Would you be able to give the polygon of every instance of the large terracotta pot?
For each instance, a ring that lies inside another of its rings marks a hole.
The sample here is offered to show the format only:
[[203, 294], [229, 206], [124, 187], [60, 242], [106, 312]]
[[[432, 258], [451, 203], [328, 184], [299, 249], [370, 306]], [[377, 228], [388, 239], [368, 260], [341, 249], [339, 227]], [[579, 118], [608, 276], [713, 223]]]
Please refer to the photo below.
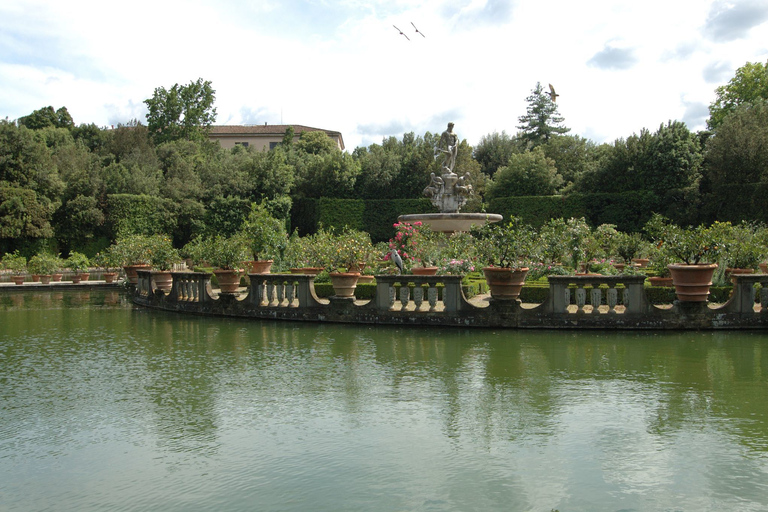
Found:
[[77, 284], [81, 282], [81, 275], [79, 274], [74, 274], [71, 276], [71, 280], [73, 284]]
[[515, 269], [499, 267], [485, 267], [483, 272], [493, 298], [498, 299], [510, 300], [518, 298], [528, 272], [529, 268], [525, 267], [520, 269]]
[[52, 276], [50, 275], [40, 275], [40, 283], [43, 284], [48, 284], [51, 282]]
[[293, 274], [317, 275], [323, 271], [323, 267], [303, 267], [301, 268], [291, 268], [290, 271]]
[[668, 267], [670, 271], [678, 300], [682, 302], [707, 302], [714, 272], [718, 266], [717, 264], [698, 264], [694, 265], [684, 264], [670, 264]]
[[632, 258], [631, 261], [636, 264], [639, 268], [646, 268], [648, 265], [650, 261], [648, 258]]
[[24, 275], [12, 275], [11, 277], [11, 281], [15, 283], [17, 285], [21, 285], [24, 283], [25, 277]]
[[334, 291], [336, 297], [354, 297], [354, 294], [357, 283], [361, 273], [355, 272], [345, 272], [343, 273], [331, 273], [329, 274]]
[[52, 274], [52, 282], [61, 282], [63, 277], [63, 274], [61, 273], [54, 273], [56, 274]]
[[259, 260], [257, 261], [252, 261], [246, 262], [247, 268], [249, 269], [249, 273], [259, 274], [263, 274], [270, 273], [273, 262], [273, 260]]
[[433, 276], [437, 274], [438, 267], [412, 267], [410, 272], [414, 275]]
[[137, 270], [149, 269], [150, 265], [143, 264], [141, 265], [132, 265], [124, 266], [125, 273], [128, 280], [130, 284], [136, 285], [138, 282]]
[[759, 266], [760, 271], [764, 274], [768, 274], [768, 262], [764, 262], [766, 263], [760, 263]]
[[673, 281], [671, 277], [649, 277], [648, 280], [651, 286], [660, 287], [673, 287]]
[[82, 282], [83, 281], [88, 281], [90, 276], [90, 273], [80, 273], [79, 276]]
[[152, 274], [153, 279], [157, 288], [163, 292], [168, 293], [171, 291], [173, 280], [172, 275], [170, 271], [153, 271]]
[[117, 277], [117, 273], [113, 272], [104, 272], [103, 275], [104, 281], [108, 284], [113, 283]]
[[240, 270], [227, 270], [220, 269], [212, 271], [216, 275], [221, 293], [230, 294], [237, 293], [240, 283]]

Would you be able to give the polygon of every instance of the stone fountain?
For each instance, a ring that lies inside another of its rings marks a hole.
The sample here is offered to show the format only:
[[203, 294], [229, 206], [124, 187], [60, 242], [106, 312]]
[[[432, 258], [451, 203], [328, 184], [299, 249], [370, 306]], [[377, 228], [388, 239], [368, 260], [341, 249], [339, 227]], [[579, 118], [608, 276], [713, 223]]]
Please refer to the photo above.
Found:
[[398, 216], [398, 221], [412, 224], [419, 221], [428, 226], [434, 231], [449, 233], [468, 231], [474, 226], [480, 227], [486, 224], [501, 221], [503, 217], [499, 214], [477, 213], [460, 213], [459, 211], [473, 192], [472, 186], [469, 182], [470, 175], [466, 172], [462, 177], [454, 172], [459, 140], [457, 135], [453, 131], [454, 123], [449, 123], [447, 130], [442, 133], [438, 147], [436, 151], [436, 156], [443, 155], [442, 171], [440, 177], [431, 172], [431, 182], [424, 190], [424, 195], [430, 197], [432, 204], [438, 208], [441, 213], [417, 214], [410, 214]]

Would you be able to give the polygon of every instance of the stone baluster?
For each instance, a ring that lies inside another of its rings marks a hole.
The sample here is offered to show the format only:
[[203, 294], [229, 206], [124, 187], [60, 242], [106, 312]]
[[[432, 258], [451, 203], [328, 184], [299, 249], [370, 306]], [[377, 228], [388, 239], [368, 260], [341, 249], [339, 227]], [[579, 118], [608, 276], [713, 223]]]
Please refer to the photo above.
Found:
[[576, 304], [577, 308], [577, 313], [584, 313], [584, 308], [586, 304], [586, 291], [583, 283], [579, 282], [575, 291]]
[[599, 286], [599, 283], [594, 283], [592, 288], [590, 292], [590, 303], [592, 307], [592, 314], [599, 314], [599, 308], [602, 303], [602, 290]]
[[607, 291], [606, 292], [606, 302], [609, 310], [609, 314], [616, 314], [616, 307], [618, 303], [618, 291], [614, 283], [610, 283]]
[[401, 311], [405, 311], [410, 300], [410, 289], [407, 282], [401, 283], [400, 294]]
[[283, 305], [283, 302], [285, 298], [285, 284], [282, 280], [276, 283], [277, 300], [277, 304], [278, 306]]
[[417, 283], [413, 290], [413, 299], [415, 306], [415, 311], [419, 310], [423, 302], [424, 296], [424, 290], [421, 285]]
[[293, 306], [296, 294], [295, 291], [295, 286], [294, 282], [290, 281], [286, 284], [286, 290], [287, 306]]
[[435, 311], [438, 299], [438, 292], [437, 288], [434, 284], [430, 284], [427, 294], [429, 307], [429, 311]]

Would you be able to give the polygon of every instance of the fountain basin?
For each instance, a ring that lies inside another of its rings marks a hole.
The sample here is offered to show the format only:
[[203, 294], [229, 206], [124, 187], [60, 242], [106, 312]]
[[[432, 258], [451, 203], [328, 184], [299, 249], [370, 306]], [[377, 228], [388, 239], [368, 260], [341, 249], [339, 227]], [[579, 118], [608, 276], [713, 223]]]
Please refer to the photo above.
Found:
[[499, 214], [477, 213], [429, 213], [427, 214], [412, 214], [402, 215], [398, 217], [398, 222], [406, 222], [412, 224], [416, 222], [421, 222], [429, 227], [434, 231], [449, 233], [469, 231], [472, 226], [481, 227], [487, 223], [492, 223], [501, 221], [504, 217]]

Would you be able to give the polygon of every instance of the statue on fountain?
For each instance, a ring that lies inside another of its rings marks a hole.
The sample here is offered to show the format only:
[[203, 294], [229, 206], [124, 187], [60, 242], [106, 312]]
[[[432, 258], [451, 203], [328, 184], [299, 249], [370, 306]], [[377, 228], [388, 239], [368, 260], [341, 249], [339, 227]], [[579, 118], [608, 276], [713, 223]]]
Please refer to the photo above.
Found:
[[468, 198], [473, 192], [472, 187], [469, 183], [469, 172], [460, 178], [454, 171], [460, 138], [453, 132], [454, 123], [450, 122], [441, 137], [435, 152], [435, 156], [443, 155], [443, 161], [441, 167], [443, 173], [440, 177], [431, 172], [431, 182], [424, 190], [424, 195], [431, 198], [432, 204], [438, 208], [441, 213], [458, 213], [461, 207], [466, 203]]

